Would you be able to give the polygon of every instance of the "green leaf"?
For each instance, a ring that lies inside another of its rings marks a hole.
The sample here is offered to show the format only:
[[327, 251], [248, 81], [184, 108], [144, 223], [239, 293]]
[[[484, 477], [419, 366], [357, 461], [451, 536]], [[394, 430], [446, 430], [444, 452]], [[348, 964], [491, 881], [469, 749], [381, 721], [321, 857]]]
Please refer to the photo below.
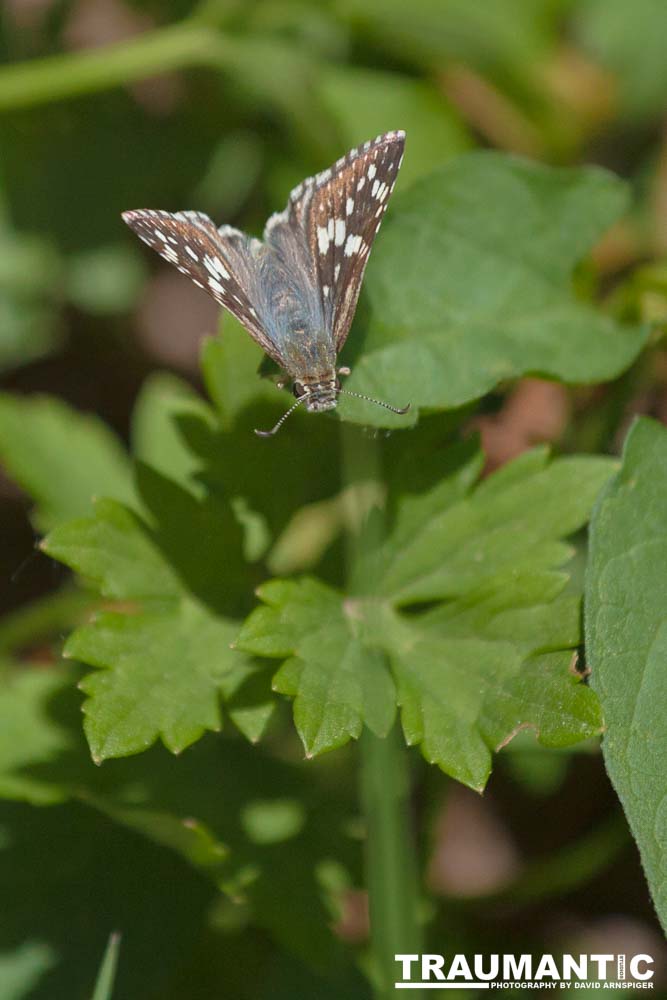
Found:
[[65, 524], [54, 530], [42, 543], [45, 551], [96, 583], [104, 597], [140, 603], [128, 613], [106, 613], [71, 634], [64, 653], [101, 669], [80, 682], [88, 698], [84, 705], [86, 735], [95, 761], [137, 753], [160, 739], [177, 754], [208, 730], [221, 729], [220, 697], [230, 700], [232, 717], [253, 741], [261, 736], [272, 712], [270, 693], [257, 680], [258, 669], [248, 658], [229, 649], [239, 626], [224, 612], [233, 600], [235, 573], [240, 571], [240, 530], [227, 506], [216, 500], [199, 500], [145, 467], [138, 474], [139, 492], [154, 526], [111, 500], [97, 501], [94, 517]]
[[462, 125], [436, 88], [423, 81], [413, 79], [401, 74], [359, 68], [330, 66], [324, 73], [321, 86], [324, 99], [339, 125], [344, 147], [351, 148], [364, 142], [371, 136], [400, 127], [407, 132], [410, 151], [402, 166], [397, 185], [399, 190], [420, 176], [427, 173], [469, 147], [470, 141]]
[[[129, 831], [160, 846], [163, 856], [172, 851], [236, 902], [237, 917], [266, 929], [284, 946], [302, 956], [309, 964], [338, 963], [344, 958], [330, 930], [317, 877], [318, 864], [332, 855], [351, 865], [358, 852], [358, 843], [343, 831], [349, 818], [357, 809], [347, 781], [332, 789], [326, 774], [279, 760], [259, 747], [250, 747], [234, 736], [209, 736], [176, 758], [157, 746], [146, 754], [107, 762], [103, 768], [94, 767], [79, 733], [79, 699], [71, 683], [49, 693], [45, 685], [39, 703], [41, 719], [57, 718], [66, 738], [49, 754], [24, 752], [7, 773], [17, 778], [32, 777], [54, 793], [50, 801], [77, 799]], [[101, 938], [112, 925], [129, 930], [103, 907], [95, 910], [95, 922], [102, 914], [103, 926], [96, 925]], [[36, 905], [32, 896], [29, 925], [33, 937], [46, 904]], [[113, 834], [105, 833], [104, 850], [98, 840], [93, 847], [113, 869], [107, 853]], [[134, 961], [129, 949], [120, 972], [121, 978]], [[66, 865], [62, 877], [67, 885], [73, 878], [72, 865]], [[293, 903], [286, 914], [282, 903], [289, 892]], [[57, 848], [48, 858], [58, 858]]]
[[33, 518], [39, 531], [45, 531], [63, 521], [89, 513], [94, 496], [107, 496], [131, 504], [133, 500], [129, 461], [119, 441], [99, 418], [76, 412], [60, 400], [44, 396], [18, 397], [4, 394], [0, 396], [0, 457], [8, 472], [37, 503]]
[[273, 383], [259, 377], [258, 370], [264, 357], [263, 352], [237, 320], [229, 314], [224, 315], [221, 336], [205, 339], [202, 349], [202, 371], [207, 390], [214, 404], [223, 430], [229, 430], [243, 409], [257, 400], [266, 400], [277, 407], [281, 399]]
[[[614, 466], [609, 460], [580, 457], [549, 462], [545, 450], [539, 449], [515, 461], [470, 491], [479, 460], [472, 458], [423, 495], [405, 497], [398, 505], [394, 528], [378, 551], [362, 560], [349, 598], [314, 580], [272, 581], [258, 590], [263, 605], [249, 616], [235, 644], [248, 653], [285, 661], [273, 680], [275, 689], [294, 698], [294, 720], [308, 755], [323, 752], [358, 736], [364, 724], [382, 736], [392, 723], [394, 701], [401, 706], [403, 726], [408, 743], [420, 744], [426, 758], [473, 788], [482, 789], [491, 769], [491, 751], [505, 745], [521, 728], [533, 727], [544, 746], [567, 746], [600, 731], [600, 712], [595, 697], [568, 668], [579, 639], [579, 598], [563, 593], [568, 575], [555, 571], [572, 552], [560, 539], [583, 526], [596, 496]], [[426, 611], [401, 612], [400, 606], [450, 598]]]
[[51, 717], [47, 709], [48, 702], [72, 683], [72, 672], [54, 668], [47, 670], [5, 668], [0, 676], [0, 797], [27, 801], [36, 804], [47, 804], [62, 801], [67, 793], [58, 785], [44, 780], [26, 769], [47, 763], [72, 747], [72, 741], [67, 731]]
[[[236, 327], [221, 350], [221, 339], [209, 338], [204, 347], [204, 369], [210, 379], [215, 399], [222, 391], [228, 377], [231, 391], [241, 386], [245, 387], [244, 392], [228, 400], [220, 396], [219, 420], [214, 412], [187, 384], [172, 376], [161, 373], [147, 379], [133, 412], [133, 440], [135, 453], [141, 461], [172, 479], [194, 496], [201, 499], [206, 495], [205, 485], [207, 457], [188, 445], [184, 427], [198, 427], [198, 439], [218, 437], [221, 425], [228, 427], [234, 409], [242, 401], [260, 398], [266, 386], [261, 384], [254, 370], [243, 373], [243, 357], [257, 358], [257, 349], [245, 330], [233, 321]], [[264, 515], [251, 508], [243, 496], [235, 496], [231, 502], [231, 511], [244, 533], [243, 550], [247, 562], [254, 562], [261, 558], [272, 540]], [[232, 376], [231, 366], [238, 361], [238, 367]], [[275, 403], [277, 394], [271, 393], [271, 399]], [[212, 457], [216, 451], [215, 445], [211, 450]], [[246, 355], [249, 343], [251, 351]]]
[[[194, 424], [210, 438], [219, 434], [219, 422], [210, 406], [196, 394], [188, 384], [166, 373], [156, 373], [145, 382], [134, 409], [132, 425], [133, 450], [137, 459], [176, 483], [200, 501], [205, 501], [206, 489], [204, 481], [206, 470], [206, 457], [189, 447], [183, 428]], [[241, 495], [231, 501], [231, 510], [236, 520], [243, 530], [243, 552], [247, 562], [255, 562], [263, 555], [271, 540], [265, 517], [251, 508]], [[216, 357], [213, 366], [214, 378], [227, 369], [230, 360], [226, 352], [218, 367], [217, 349], [213, 345], [219, 342], [211, 339], [208, 347]], [[239, 369], [235, 376], [237, 383], [243, 383], [248, 387], [250, 399], [257, 390], [261, 397], [262, 386], [255, 386], [257, 380], [254, 373], [244, 380]], [[245, 331], [239, 332], [244, 341], [252, 342]]]
[[615, 82], [618, 87], [622, 111], [627, 115], [642, 118], [662, 115], [667, 101], [667, 61], [664, 54], [667, 49], [667, 9], [661, 0], [638, 0], [633, 5], [631, 15], [624, 0], [587, 0], [576, 7], [575, 30], [581, 42], [615, 77]]
[[79, 628], [67, 642], [64, 654], [103, 669], [86, 677], [79, 686], [90, 698], [84, 705], [86, 733], [95, 761], [144, 751], [159, 738], [176, 754], [199, 738], [205, 730], [219, 730], [222, 724], [219, 703], [220, 687], [227, 674], [235, 666], [237, 654], [228, 648], [238, 629], [235, 623], [212, 617], [199, 605], [183, 600], [167, 611], [145, 612], [138, 616], [109, 613], [100, 615], [92, 625]]
[[260, 655], [289, 657], [274, 678], [274, 690], [295, 697], [294, 718], [307, 754], [312, 756], [345, 743], [351, 738], [358, 738], [364, 723], [379, 736], [387, 735], [394, 719], [396, 698], [393, 682], [379, 654], [365, 647], [361, 638], [354, 634], [340, 598], [334, 591], [314, 580], [306, 579], [298, 582], [275, 581], [260, 588], [259, 595], [268, 606], [255, 612], [241, 633], [236, 645]]
[[152, 375], [145, 381], [135, 404], [132, 416], [132, 450], [137, 459], [183, 486], [195, 495], [202, 494], [194, 477], [201, 467], [201, 461], [186, 445], [178, 428], [178, 419], [188, 414], [195, 414], [212, 423], [213, 417], [204, 401], [196, 394], [189, 384], [171, 374], [160, 372]]
[[113, 933], [110, 936], [96, 982], [92, 1000], [111, 1000], [115, 978], [121, 939], [119, 933]]
[[179, 584], [172, 570], [149, 537], [146, 527], [134, 513], [113, 500], [101, 499], [94, 502], [95, 517], [69, 521], [55, 528], [41, 543], [40, 548], [53, 558], [66, 563], [84, 577], [94, 582], [104, 597], [126, 600], [175, 597], [179, 594]]
[[[359, 849], [341, 830], [356, 806], [346, 781], [333, 793], [325, 776], [326, 794], [318, 784], [323, 775], [280, 760], [233, 737], [209, 737], [175, 758], [156, 745], [148, 754], [107, 762], [103, 768], [94, 767], [80, 732], [80, 703], [69, 672], [21, 667], [9, 697], [0, 697], [0, 731], [8, 736], [0, 747], [0, 796], [44, 805], [77, 799], [130, 831], [179, 856], [238, 903], [240, 897], [254, 912], [253, 921], [314, 965], [333, 953], [341, 960], [324, 911], [317, 876], [318, 863], [334, 854], [345, 860]], [[29, 957], [10, 953], [0, 957], [0, 967], [13, 973], [29, 975]], [[45, 906], [35, 904], [33, 895], [29, 926], [32, 937]], [[295, 903], [287, 916], [280, 902], [291, 891]], [[94, 914], [103, 916], [100, 937], [109, 930], [107, 910], [103, 908]], [[73, 876], [71, 865], [65, 867], [64, 879], [69, 882]], [[122, 967], [133, 964], [130, 948]], [[38, 974], [43, 965], [34, 954]], [[114, 921], [110, 926], [128, 926]]]
[[606, 488], [594, 512], [591, 528], [590, 560], [586, 577], [586, 647], [592, 685], [602, 704], [606, 728], [603, 750], [608, 773], [621, 801], [639, 849], [658, 915], [667, 929], [667, 718], [665, 713], [667, 637], [667, 430], [649, 419], [639, 420], [631, 429], [624, 448], [622, 468]]
[[[547, 450], [543, 448], [526, 453], [481, 484], [472, 495], [433, 512], [397, 548], [390, 538], [378, 557], [380, 565], [376, 571], [379, 593], [390, 597], [397, 605], [464, 594], [500, 573], [553, 567], [562, 564], [571, 552], [561, 539], [573, 533], [584, 524], [598, 491], [611, 472], [612, 463], [606, 458], [577, 456], [549, 463]], [[442, 489], [435, 493], [442, 504]]]
[[[294, 401], [291, 393], [278, 390], [272, 380], [258, 376], [263, 354], [239, 323], [225, 319], [222, 336], [206, 341], [202, 359], [204, 379], [216, 409], [218, 427], [202, 414], [182, 412], [174, 417], [178, 431], [200, 463], [199, 479], [214, 493], [234, 498], [236, 518], [244, 524], [248, 558], [253, 558], [284, 529], [296, 510], [305, 504], [330, 498], [339, 488], [338, 453], [340, 445], [339, 427], [335, 419], [313, 419], [313, 415], [296, 412], [270, 444], [254, 435], [254, 429], [271, 427]], [[317, 468], [317, 476], [308, 475], [311, 468]], [[298, 462], [294, 457], [298, 447]]]
[[[648, 329], [623, 326], [572, 295], [572, 270], [626, 206], [627, 190], [619, 180], [598, 168], [554, 169], [493, 153], [474, 153], [463, 156], [395, 197], [370, 261], [365, 284], [369, 316], [364, 337], [361, 315], [351, 334], [343, 356], [353, 369], [347, 388], [400, 405], [411, 402], [414, 410], [421, 407], [454, 408], [485, 394], [502, 381], [535, 372], [574, 384], [611, 380], [631, 363], [647, 339]], [[339, 405], [342, 417], [379, 426], [406, 427], [406, 418], [345, 396]]]
[[62, 333], [58, 310], [60, 294], [59, 290], [61, 263], [55, 250], [45, 239], [12, 231], [2, 217], [4, 213], [0, 205], [0, 370], [27, 363], [48, 354], [59, 345]]

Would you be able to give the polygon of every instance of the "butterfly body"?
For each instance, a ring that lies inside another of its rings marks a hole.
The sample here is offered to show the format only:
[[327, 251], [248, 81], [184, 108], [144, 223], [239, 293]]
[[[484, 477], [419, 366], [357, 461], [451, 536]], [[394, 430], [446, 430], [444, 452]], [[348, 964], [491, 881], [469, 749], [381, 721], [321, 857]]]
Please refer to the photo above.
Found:
[[124, 213], [123, 218], [137, 235], [236, 316], [263, 350], [283, 369], [293, 382], [294, 395], [311, 411], [334, 410], [342, 390], [335, 363], [349, 333], [372, 243], [378, 231], [401, 163], [405, 138], [404, 132], [388, 132], [349, 152], [327, 170], [305, 180], [292, 191], [285, 210], [270, 217], [261, 242], [227, 225], [218, 228], [204, 213], [137, 210]]

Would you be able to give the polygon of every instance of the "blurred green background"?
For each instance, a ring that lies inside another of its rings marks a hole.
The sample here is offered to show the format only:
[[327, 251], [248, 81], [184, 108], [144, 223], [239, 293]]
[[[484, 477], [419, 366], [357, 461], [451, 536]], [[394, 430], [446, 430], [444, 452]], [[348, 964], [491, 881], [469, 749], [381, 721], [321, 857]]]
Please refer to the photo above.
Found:
[[[400, 189], [469, 148], [490, 147], [556, 165], [601, 164], [631, 181], [634, 207], [607, 235], [576, 276], [579, 291], [619, 318], [656, 324], [653, 346], [617, 383], [584, 391], [530, 378], [484, 399], [468, 420], [481, 432], [491, 468], [543, 439], [564, 450], [617, 451], [633, 412], [647, 413], [667, 423], [667, 353], [659, 340], [667, 322], [667, 5], [664, 0], [337, 0], [203, 0], [6, 0], [0, 15], [0, 368], [4, 392], [54, 394], [81, 411], [94, 412], [127, 441], [134, 401], [151, 372], [168, 370], [201, 389], [198, 367], [200, 339], [218, 328], [218, 309], [203, 293], [140, 245], [119, 219], [128, 208], [197, 209], [255, 234], [301, 178], [325, 167], [350, 147], [387, 129], [404, 128], [409, 136]], [[134, 969], [145, 960], [149, 971], [119, 997], [365, 996], [358, 981], [330, 987], [262, 927], [243, 937], [209, 885], [175, 858], [82, 806], [37, 811], [13, 803], [2, 807], [3, 822], [26, 835], [2, 861], [3, 901], [21, 899], [14, 914], [0, 913], [0, 998], [86, 996], [109, 933], [120, 920]], [[537, 933], [543, 945], [575, 941], [577, 951], [647, 951], [660, 957], [662, 944], [638, 863], [595, 746], [573, 755], [546, 752], [518, 739], [504, 756], [483, 801], [434, 774], [418, 773], [418, 796], [430, 820], [424, 849], [433, 893], [449, 900], [435, 924], [451, 945], [460, 934], [459, 907], [467, 906], [465, 925], [480, 952]], [[65, 570], [35, 552], [29, 500], [0, 468], [0, 615], [12, 615], [63, 585]], [[538, 870], [513, 900], [500, 891], [518, 867], [553, 850], [557, 873]], [[368, 931], [363, 899], [351, 893], [338, 938], [362, 944]], [[54, 938], [69, 958], [67, 973], [36, 985], [55, 960], [46, 943], [63, 920], [72, 920], [72, 941], [60, 926]], [[19, 653], [26, 663], [48, 665], [53, 653], [40, 637], [23, 633]], [[354, 783], [348, 751], [322, 763], [326, 783]], [[243, 964], [261, 967], [261, 980], [250, 989], [229, 979]], [[47, 873], [70, 849], [73, 872]], [[168, 954], [164, 976], [157, 975], [160, 954]], [[256, 780], [243, 764], [237, 780]]]

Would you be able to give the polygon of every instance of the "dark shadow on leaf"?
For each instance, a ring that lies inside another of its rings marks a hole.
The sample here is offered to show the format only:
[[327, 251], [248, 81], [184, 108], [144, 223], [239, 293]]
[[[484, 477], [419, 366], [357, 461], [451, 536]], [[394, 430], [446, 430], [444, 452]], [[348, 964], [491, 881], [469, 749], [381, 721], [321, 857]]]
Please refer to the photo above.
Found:
[[256, 571], [244, 563], [242, 547], [243, 532], [226, 499], [219, 496], [208, 496], [200, 500], [168, 478], [142, 463], [136, 463], [137, 488], [151, 521], [150, 529], [151, 537], [190, 593], [217, 613], [234, 616], [246, 610], [248, 598], [259, 579]]
[[340, 428], [336, 417], [323, 414], [294, 413], [273, 439], [260, 439], [254, 432], [254, 428], [269, 429], [293, 402], [291, 394], [276, 392], [276, 404], [263, 402], [254, 403], [243, 410], [231, 432], [215, 429], [196, 414], [181, 414], [176, 419], [178, 428], [189, 447], [202, 461], [202, 470], [198, 477], [217, 495], [244, 498], [252, 509], [263, 513], [274, 537], [282, 530], [296, 509], [305, 504], [332, 496], [339, 488], [339, 448]]

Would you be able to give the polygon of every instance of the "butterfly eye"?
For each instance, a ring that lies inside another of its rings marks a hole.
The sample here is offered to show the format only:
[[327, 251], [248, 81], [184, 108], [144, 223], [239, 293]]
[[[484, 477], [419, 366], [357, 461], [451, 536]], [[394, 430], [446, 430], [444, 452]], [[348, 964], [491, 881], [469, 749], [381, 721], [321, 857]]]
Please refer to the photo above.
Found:
[[293, 394], [297, 399], [301, 397], [305, 394], [306, 390], [302, 384], [296, 381], [293, 386]]

